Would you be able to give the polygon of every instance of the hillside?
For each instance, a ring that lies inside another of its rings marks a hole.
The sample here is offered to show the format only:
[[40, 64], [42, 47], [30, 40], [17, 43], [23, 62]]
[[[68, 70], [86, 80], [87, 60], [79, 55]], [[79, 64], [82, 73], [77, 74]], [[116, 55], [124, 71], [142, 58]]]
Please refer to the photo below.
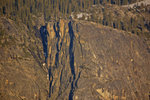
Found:
[[[150, 95], [150, 53], [150, 5], [144, 0], [66, 0], [1, 0], [0, 3], [0, 100], [150, 100]], [[144, 2], [148, 5], [136, 5], [137, 2]], [[134, 7], [126, 7], [129, 6], [135, 5]]]
[[[38, 99], [45, 100], [65, 100], [63, 99], [76, 100], [84, 100], [115, 99], [113, 100], [121, 99], [125, 99], [129, 100], [134, 99], [143, 99], [148, 100], [149, 86], [150, 77], [149, 76], [149, 68], [150, 54], [147, 46], [144, 42], [144, 40], [135, 35], [121, 31], [116, 30], [112, 28], [84, 21], [77, 21], [61, 20], [57, 22], [50, 22], [45, 26], [41, 26], [41, 27], [34, 36], [33, 32], [30, 36], [24, 24], [17, 24], [13, 21], [5, 18], [1, 18], [1, 24], [3, 29], [7, 33], [3, 37], [1, 41], [5, 41], [11, 44], [5, 44], [5, 46], [1, 46], [0, 59], [0, 71], [1, 71], [0, 75], [1, 79], [0, 84], [0, 97], [3, 100], [9, 100], [7, 99], [16, 100], [34, 100]], [[44, 51], [43, 53], [42, 46], [42, 40], [43, 42]], [[40, 34], [45, 38], [39, 38]], [[46, 66], [44, 63], [46, 59]]]
[[123, 5], [123, 7], [127, 7], [132, 8], [136, 6], [146, 5], [144, 6], [150, 5], [150, 0], [144, 0], [142, 1], [137, 2], [127, 5]]

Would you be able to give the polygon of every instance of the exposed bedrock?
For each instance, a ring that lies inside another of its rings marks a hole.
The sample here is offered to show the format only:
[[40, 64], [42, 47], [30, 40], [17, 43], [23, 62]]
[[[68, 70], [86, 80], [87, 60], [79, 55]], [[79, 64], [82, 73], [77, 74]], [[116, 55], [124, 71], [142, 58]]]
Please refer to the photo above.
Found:
[[149, 68], [150, 54], [148, 53], [147, 46], [142, 39], [135, 35], [125, 33], [124, 31], [118, 31], [111, 28], [100, 26], [102, 25], [96, 25], [92, 23], [86, 22], [70, 21], [61, 19], [60, 21], [56, 22], [50, 22], [46, 25], [48, 33], [47, 38], [48, 42], [47, 47], [47, 65], [49, 69], [49, 79], [50, 83], [49, 92], [49, 96], [51, 100], [57, 99], [82, 100], [95, 100], [104, 99], [109, 100], [107, 99], [121, 100], [144, 99], [148, 100], [149, 96], [148, 97], [149, 89], [149, 81], [150, 77], [148, 76], [150, 73], [148, 72]]

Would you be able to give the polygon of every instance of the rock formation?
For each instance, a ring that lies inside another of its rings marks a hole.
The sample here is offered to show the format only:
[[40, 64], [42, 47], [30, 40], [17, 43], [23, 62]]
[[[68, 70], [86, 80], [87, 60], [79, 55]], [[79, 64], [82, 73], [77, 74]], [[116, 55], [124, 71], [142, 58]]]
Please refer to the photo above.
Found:
[[[100, 25], [93, 23], [84, 21], [72, 20], [67, 20], [61, 19], [56, 22], [49, 22], [37, 30], [37, 36], [32, 34], [28, 34], [27, 29], [19, 27], [12, 21], [1, 17], [1, 22], [4, 30], [8, 33], [8, 37], [11, 36], [15, 39], [14, 45], [8, 45], [0, 48], [0, 97], [3, 100], [71, 100], [149, 100], [150, 80], [149, 73], [150, 67], [150, 53], [146, 44], [143, 39], [133, 34]], [[13, 41], [8, 39], [11, 43]]]

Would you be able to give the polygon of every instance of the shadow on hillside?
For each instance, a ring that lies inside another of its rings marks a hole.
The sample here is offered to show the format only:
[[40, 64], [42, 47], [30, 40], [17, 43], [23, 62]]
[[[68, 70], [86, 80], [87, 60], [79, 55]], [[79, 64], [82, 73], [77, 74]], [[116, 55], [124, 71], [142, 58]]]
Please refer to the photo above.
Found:
[[46, 61], [46, 60], [48, 56], [48, 52], [47, 48], [48, 40], [47, 41], [48, 32], [46, 28], [46, 26], [41, 26], [40, 31], [41, 36], [42, 40], [43, 48], [45, 59], [45, 63]]

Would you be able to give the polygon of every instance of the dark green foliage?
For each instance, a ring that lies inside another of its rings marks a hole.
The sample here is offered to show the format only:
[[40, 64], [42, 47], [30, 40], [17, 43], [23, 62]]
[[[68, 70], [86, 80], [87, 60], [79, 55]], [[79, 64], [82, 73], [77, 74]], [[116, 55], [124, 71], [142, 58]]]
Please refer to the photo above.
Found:
[[[33, 26], [32, 23], [33, 15], [38, 16], [44, 15], [44, 19], [47, 21], [51, 20], [52, 19], [56, 19], [61, 17], [65, 18], [70, 16], [72, 12], [78, 12], [85, 11], [91, 7], [92, 5], [96, 5], [108, 3], [120, 5], [128, 4], [138, 1], [136, 0], [0, 0], [0, 13], [1, 15], [6, 16], [12, 19], [13, 20], [18, 21], [20, 20], [27, 25], [27, 26], [30, 30]], [[111, 14], [107, 14], [107, 12], [105, 9], [103, 12], [103, 19], [98, 17], [93, 13], [91, 17], [92, 17], [91, 20], [95, 22], [100, 23], [104, 25], [109, 26], [120, 29], [128, 31], [137, 32], [137, 30], [131, 30], [134, 28], [138, 28], [138, 32], [143, 30], [139, 29], [144, 26], [144, 24], [140, 25], [139, 26], [137, 22], [136, 24], [136, 20], [132, 18], [128, 22], [129, 24], [127, 25], [127, 20], [123, 20], [117, 19], [117, 21], [113, 21], [112, 18]]]
[[0, 12], [4, 15], [6, 14], [11, 17], [16, 17], [16, 16], [24, 20], [24, 18], [30, 16], [31, 14], [35, 14], [35, 15], [39, 14], [43, 14], [45, 15], [45, 19], [48, 20], [52, 17], [66, 16], [67, 15], [71, 13], [71, 12], [75, 12], [87, 9], [88, 8], [92, 5], [102, 4], [107, 3], [117, 4], [119, 5], [131, 3], [136, 2], [136, 0], [1, 0], [0, 3]]

